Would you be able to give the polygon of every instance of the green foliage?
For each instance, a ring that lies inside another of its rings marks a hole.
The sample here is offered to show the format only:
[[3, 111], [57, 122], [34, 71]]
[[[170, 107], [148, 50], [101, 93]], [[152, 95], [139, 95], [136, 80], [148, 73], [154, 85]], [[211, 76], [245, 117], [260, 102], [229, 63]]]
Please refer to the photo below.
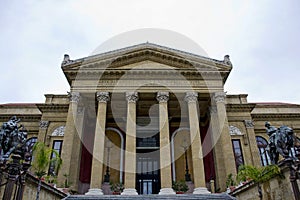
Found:
[[235, 186], [236, 184], [236, 183], [233, 178], [233, 174], [231, 173], [229, 174], [228, 175], [226, 181], [226, 186], [227, 188], [231, 186]]
[[188, 186], [185, 181], [181, 180], [179, 181], [177, 181], [173, 182], [172, 187], [176, 192], [187, 192], [189, 190]]
[[280, 168], [276, 165], [270, 165], [262, 167], [256, 167], [249, 165], [242, 165], [239, 167], [239, 171], [237, 175], [237, 180], [240, 181], [252, 180], [256, 183], [262, 183], [269, 180], [275, 176], [277, 175], [281, 175], [281, 173]]
[[63, 175], [65, 178], [64, 186], [65, 188], [69, 188], [72, 183], [69, 181], [69, 175], [67, 174], [63, 174]]
[[45, 176], [45, 178], [46, 182], [52, 184], [56, 184], [57, 182], [57, 176], [53, 176], [49, 175], [47, 176]]
[[[58, 171], [62, 163], [62, 161], [57, 151], [53, 150], [52, 149], [47, 147], [44, 143], [38, 142], [34, 145], [33, 150], [33, 158], [34, 158], [32, 166], [34, 170], [36, 176], [40, 179], [47, 174], [47, 171], [50, 164], [52, 164], [54, 167], [55, 171]], [[51, 160], [50, 157], [53, 152], [55, 155]]]
[[110, 187], [111, 191], [116, 192], [122, 192], [124, 190], [124, 186], [123, 183], [110, 183]]

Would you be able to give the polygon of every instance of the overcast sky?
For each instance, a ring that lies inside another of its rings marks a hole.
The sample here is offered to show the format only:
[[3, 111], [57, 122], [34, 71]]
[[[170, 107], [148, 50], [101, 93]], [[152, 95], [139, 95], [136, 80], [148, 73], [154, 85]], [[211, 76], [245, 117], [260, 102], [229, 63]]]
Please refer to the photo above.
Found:
[[234, 67], [225, 86], [225, 90], [230, 94], [247, 93], [249, 102], [283, 102], [300, 104], [300, 5], [300, 1], [296, 0], [277, 1], [271, 0], [245, 1], [235, 0], [220, 1], [180, 0], [96, 0], [77, 0], [27, 0], [22, 1], [12, 0], [0, 0], [0, 48], [1, 70], [0, 103], [35, 103], [44, 102], [44, 94], [64, 94], [69, 90], [69, 86], [60, 67], [64, 54], [68, 53], [73, 60], [90, 55], [98, 46], [112, 37], [124, 32], [145, 28], [154, 28], [171, 30], [184, 35], [199, 44], [211, 58], [222, 60], [225, 54], [229, 54]]

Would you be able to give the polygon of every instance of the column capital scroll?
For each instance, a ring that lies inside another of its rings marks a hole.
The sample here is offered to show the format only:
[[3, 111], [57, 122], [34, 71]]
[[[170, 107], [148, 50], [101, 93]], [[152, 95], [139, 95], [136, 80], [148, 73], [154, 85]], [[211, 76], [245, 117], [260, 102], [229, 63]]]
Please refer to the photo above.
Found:
[[246, 128], [254, 128], [254, 122], [251, 120], [244, 120], [244, 125], [245, 123]]
[[214, 95], [214, 101], [217, 103], [225, 103], [226, 93], [224, 92], [216, 92]]
[[138, 100], [138, 92], [134, 91], [130, 92], [126, 92], [126, 99], [128, 102], [128, 103], [132, 102], [130, 103], [136, 103]]
[[40, 121], [40, 124], [39, 125], [41, 129], [47, 129], [49, 125], [49, 121]]
[[187, 103], [196, 102], [198, 101], [198, 93], [193, 91], [189, 91], [191, 92], [186, 92], [185, 98], [184, 99]]
[[156, 98], [158, 102], [159, 100], [159, 103], [163, 102], [167, 102], [169, 99], [169, 92], [163, 91], [161, 91], [157, 93], [157, 97]]
[[68, 95], [70, 102], [78, 103], [80, 99], [80, 93], [78, 92], [68, 92]]
[[97, 100], [98, 102], [107, 103], [109, 100], [110, 102], [110, 99], [109, 92], [97, 92], [96, 94]]

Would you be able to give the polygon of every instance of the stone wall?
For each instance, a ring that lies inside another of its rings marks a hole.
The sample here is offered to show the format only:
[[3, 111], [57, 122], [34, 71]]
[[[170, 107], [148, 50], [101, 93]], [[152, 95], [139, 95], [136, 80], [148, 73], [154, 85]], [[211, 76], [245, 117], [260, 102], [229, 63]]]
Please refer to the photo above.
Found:
[[[40, 200], [59, 200], [65, 198], [67, 195], [59, 190], [43, 182], [42, 182], [40, 194]], [[25, 188], [24, 193], [23, 200], [31, 200], [36, 199], [37, 187], [38, 183], [38, 179], [31, 175], [27, 175]], [[0, 196], [2, 199], [2, 197], [4, 193], [5, 186], [2, 186], [0, 189]]]
[[[262, 185], [263, 200], [295, 200], [294, 196], [289, 178], [289, 171], [287, 168], [283, 168], [285, 169], [282, 169], [284, 177], [285, 178], [281, 178], [278, 176], [271, 179], [271, 180], [264, 183]], [[248, 183], [248, 184], [241, 186], [231, 193], [231, 195], [235, 197], [239, 200], [239, 199], [244, 200], [259, 200], [257, 185], [252, 183]], [[299, 180], [298, 182], [298, 186], [300, 184]]]

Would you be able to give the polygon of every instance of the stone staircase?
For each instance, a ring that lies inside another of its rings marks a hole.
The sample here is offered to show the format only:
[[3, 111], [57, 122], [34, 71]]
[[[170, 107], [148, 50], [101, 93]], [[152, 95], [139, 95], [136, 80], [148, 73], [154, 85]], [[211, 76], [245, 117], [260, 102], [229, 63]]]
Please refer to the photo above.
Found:
[[221, 193], [219, 194], [199, 194], [195, 195], [191, 194], [168, 195], [138, 195], [134, 196], [112, 195], [90, 196], [86, 195], [72, 195], [65, 198], [64, 200], [82, 200], [80, 199], [87, 200], [141, 200], [139, 199], [146, 200], [182, 200], [180, 199], [189, 200], [235, 200], [235, 198], [225, 193]]

